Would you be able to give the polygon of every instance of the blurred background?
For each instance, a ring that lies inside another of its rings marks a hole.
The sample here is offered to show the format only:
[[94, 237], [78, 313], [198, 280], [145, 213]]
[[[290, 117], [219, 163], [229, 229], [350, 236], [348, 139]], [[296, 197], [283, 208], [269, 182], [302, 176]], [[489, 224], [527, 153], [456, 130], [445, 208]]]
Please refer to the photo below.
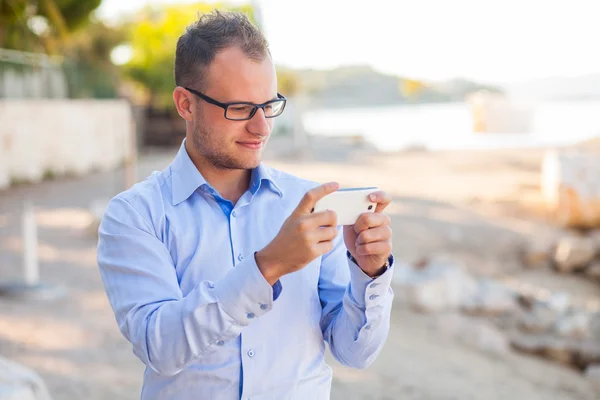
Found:
[[599, 399], [600, 391], [600, 58], [597, 51], [600, 34], [595, 1], [479, 0], [435, 1], [373, 0], [369, 2], [266, 0], [224, 2], [117, 0], [0, 0], [0, 399], [137, 399], [140, 394], [143, 366], [119, 332], [101, 283], [96, 263], [97, 228], [108, 199], [169, 164], [184, 136], [184, 126], [172, 104], [174, 50], [177, 38], [199, 14], [217, 8], [243, 11], [265, 32], [278, 73], [279, 91], [289, 99], [285, 113], [278, 118], [264, 158], [267, 164], [315, 181], [338, 180], [342, 186], [378, 186], [394, 196], [388, 212], [392, 219], [396, 260], [392, 324], [387, 344], [377, 361], [366, 370], [350, 370], [327, 356], [335, 372], [331, 399]]

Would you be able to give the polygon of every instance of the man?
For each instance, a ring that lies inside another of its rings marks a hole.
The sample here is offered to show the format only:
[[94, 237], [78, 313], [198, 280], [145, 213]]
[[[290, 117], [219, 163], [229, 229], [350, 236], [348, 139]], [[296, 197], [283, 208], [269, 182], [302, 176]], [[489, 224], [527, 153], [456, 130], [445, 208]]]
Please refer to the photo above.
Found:
[[390, 201], [385, 192], [375, 194], [376, 212], [362, 215], [355, 225], [338, 229], [334, 212], [310, 213], [317, 200], [339, 188], [335, 182], [319, 186], [261, 164], [261, 156], [272, 129], [273, 119], [284, 110], [285, 98], [278, 94], [275, 70], [263, 35], [241, 14], [216, 12], [203, 16], [180, 37], [176, 48], [174, 104], [186, 124], [186, 136], [173, 164], [111, 200], [99, 229], [98, 259], [101, 275], [121, 332], [132, 343], [134, 352], [146, 365], [141, 399], [329, 399], [332, 373], [324, 361], [325, 341], [338, 361], [351, 367], [364, 368], [373, 362], [387, 337], [393, 293], [390, 288], [393, 262], [389, 218], [381, 212]]

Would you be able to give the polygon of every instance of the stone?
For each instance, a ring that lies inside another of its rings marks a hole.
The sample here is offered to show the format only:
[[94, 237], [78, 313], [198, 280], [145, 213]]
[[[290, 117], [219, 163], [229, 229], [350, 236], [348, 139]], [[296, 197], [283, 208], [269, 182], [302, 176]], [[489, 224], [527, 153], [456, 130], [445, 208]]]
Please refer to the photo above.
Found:
[[583, 369], [591, 365], [600, 365], [600, 343], [596, 340], [584, 340], [582, 341], [577, 341], [578, 352], [576, 354], [575, 364], [579, 367]]
[[558, 151], [552, 150], [545, 153], [542, 165], [541, 189], [547, 211], [550, 217], [564, 227], [594, 228], [600, 226], [600, 174], [600, 157], [595, 153], [576, 150], [564, 150]]
[[583, 311], [580, 311], [575, 313], [566, 314], [560, 317], [556, 322], [554, 326], [554, 330], [559, 336], [579, 339], [590, 338], [592, 337], [591, 326], [591, 315]]
[[512, 348], [523, 353], [539, 356], [557, 362], [564, 364], [572, 365], [584, 370], [587, 366], [600, 363], [600, 342], [588, 339], [584, 340], [571, 338], [556, 337], [549, 334], [526, 334], [516, 331], [509, 333], [509, 340]]
[[596, 249], [596, 253], [599, 254], [600, 254], [600, 229], [596, 229], [588, 232], [588, 236], [590, 237], [594, 244]]
[[600, 261], [595, 261], [584, 270], [585, 275], [593, 279], [600, 280]]
[[551, 295], [544, 303], [544, 305], [557, 314], [561, 314], [566, 312], [569, 308], [571, 304], [571, 298], [568, 292], [556, 292]]
[[524, 266], [528, 268], [543, 268], [550, 267], [553, 259], [553, 255], [556, 249], [556, 244], [554, 240], [551, 240], [539, 238], [534, 238], [525, 244], [521, 251], [521, 261]]
[[465, 344], [489, 353], [500, 354], [505, 354], [510, 352], [510, 343], [507, 337], [501, 331], [488, 321], [471, 318], [455, 313], [450, 314], [440, 314], [437, 318], [435, 326], [441, 332]]
[[542, 333], [547, 332], [551, 330], [555, 323], [554, 314], [548, 310], [542, 311], [532, 311], [527, 313], [522, 316], [518, 324], [518, 327], [521, 331], [529, 333]]
[[21, 365], [0, 357], [0, 400], [51, 400], [50, 395], [44, 383], [37, 373]]
[[535, 355], [549, 359], [553, 361], [568, 365], [573, 364], [575, 359], [574, 354], [577, 351], [576, 346], [572, 345], [565, 341], [559, 340], [547, 335], [514, 335], [510, 337], [510, 343], [513, 348], [524, 353]]
[[463, 304], [477, 292], [477, 281], [456, 264], [432, 261], [426, 265], [418, 268], [407, 265], [400, 266], [396, 269], [393, 281], [401, 295], [397, 297], [397, 300], [420, 312], [440, 312], [460, 309]]
[[473, 314], [477, 314], [490, 316], [497, 315], [508, 312], [514, 312], [518, 307], [517, 295], [510, 289], [505, 286], [501, 283], [491, 279], [481, 279], [478, 283], [477, 292], [471, 297], [464, 300], [463, 309], [467, 312]]
[[561, 238], [558, 243], [554, 258], [556, 266], [559, 271], [567, 273], [583, 269], [591, 263], [596, 254], [596, 249], [593, 241], [590, 237], [572, 235]]
[[591, 379], [600, 381], [600, 364], [592, 364], [587, 367], [585, 371], [585, 375], [586, 377]]

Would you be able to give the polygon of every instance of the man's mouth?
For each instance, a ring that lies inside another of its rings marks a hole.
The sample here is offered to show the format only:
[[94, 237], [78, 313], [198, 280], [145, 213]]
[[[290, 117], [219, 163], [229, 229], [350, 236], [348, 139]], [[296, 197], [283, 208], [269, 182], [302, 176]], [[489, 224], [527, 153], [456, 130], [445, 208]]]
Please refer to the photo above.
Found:
[[238, 142], [238, 144], [250, 149], [260, 149], [263, 145], [264, 142], [262, 141], [248, 141], [244, 142]]

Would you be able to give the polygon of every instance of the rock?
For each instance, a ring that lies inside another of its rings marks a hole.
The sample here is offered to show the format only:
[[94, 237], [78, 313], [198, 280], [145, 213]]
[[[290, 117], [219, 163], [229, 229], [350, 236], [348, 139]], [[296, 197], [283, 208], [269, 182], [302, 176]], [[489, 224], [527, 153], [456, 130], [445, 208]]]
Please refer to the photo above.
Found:
[[394, 283], [398, 288], [398, 292], [402, 294], [397, 297], [398, 300], [421, 312], [436, 312], [452, 310], [457, 310], [470, 298], [476, 293], [478, 288], [476, 280], [456, 264], [435, 261], [416, 269], [408, 265], [398, 266], [394, 276]]
[[566, 364], [570, 364], [574, 361], [573, 354], [573, 349], [569, 348], [565, 341], [557, 340], [549, 335], [535, 335], [513, 334], [510, 338], [510, 343], [513, 348], [524, 353], [536, 355]]
[[592, 337], [600, 342], [600, 312], [595, 311], [597, 312], [593, 312], [590, 316], [590, 330]]
[[568, 292], [556, 292], [551, 295], [549, 299], [544, 302], [544, 303], [549, 309], [557, 314], [561, 314], [567, 311], [571, 304], [571, 298]]
[[19, 364], [0, 358], [0, 400], [52, 400], [45, 385], [41, 378], [34, 372]]
[[559, 336], [576, 338], [581, 339], [592, 337], [591, 326], [591, 318], [590, 314], [581, 311], [575, 313], [567, 314], [560, 317], [555, 323], [554, 330]]
[[513, 348], [524, 353], [540, 356], [563, 364], [573, 364], [575, 359], [574, 354], [578, 349], [574, 346], [570, 346], [568, 342], [557, 339], [547, 335], [513, 335], [510, 339], [510, 343]]
[[563, 338], [552, 336], [548, 334], [524, 334], [514, 330], [509, 336], [511, 347], [521, 352], [546, 358], [558, 362], [575, 366], [581, 369], [585, 369], [589, 365], [600, 363], [600, 342], [593, 340], [585, 340], [570, 338]]
[[600, 158], [596, 154], [570, 150], [572, 151], [549, 151], [545, 154], [542, 166], [542, 173], [541, 188], [547, 210], [553, 219], [563, 226], [592, 228], [600, 226], [600, 175], [596, 172], [600, 170]]
[[600, 343], [596, 340], [585, 340], [583, 341], [577, 341], [578, 345], [577, 346], [578, 350], [576, 354], [575, 364], [580, 368], [583, 369], [590, 365], [600, 364]]
[[595, 261], [597, 262], [594, 262], [590, 265], [584, 270], [584, 273], [591, 278], [598, 280], [600, 280], [600, 261]]
[[585, 268], [593, 259], [596, 253], [596, 249], [593, 241], [590, 237], [567, 236], [560, 239], [556, 251], [554, 259], [558, 270], [566, 273]]
[[556, 241], [539, 238], [534, 238], [534, 239], [526, 243], [524, 247], [521, 251], [521, 261], [524, 266], [528, 268], [543, 268], [550, 267], [556, 247]]
[[497, 354], [505, 354], [510, 352], [510, 344], [508, 338], [498, 329], [489, 322], [484, 320], [479, 320], [471, 318], [458, 314], [441, 314], [436, 321], [436, 328], [447, 335], [455, 338], [465, 344], [479, 349], [486, 352]]
[[590, 237], [594, 244], [596, 249], [597, 254], [600, 254], [600, 229], [596, 229], [589, 232], [588, 235]]
[[531, 311], [522, 316], [519, 322], [518, 327], [521, 331], [529, 333], [542, 333], [547, 332], [551, 330], [555, 323], [554, 313], [546, 309], [546, 310]]
[[515, 293], [501, 283], [490, 279], [481, 279], [478, 284], [477, 291], [474, 296], [466, 299], [463, 305], [463, 309], [468, 313], [485, 315], [490, 316], [515, 311], [518, 307], [517, 297]]
[[[557, 304], [559, 302], [545, 301], [541, 301], [536, 299], [530, 309], [523, 317], [519, 326], [520, 329], [526, 332], [535, 333], [547, 332], [551, 331], [562, 312], [563, 308]], [[551, 300], [552, 296], [548, 299]]]
[[586, 378], [594, 380], [600, 382], [600, 364], [593, 364], [588, 366], [585, 370], [585, 374]]

